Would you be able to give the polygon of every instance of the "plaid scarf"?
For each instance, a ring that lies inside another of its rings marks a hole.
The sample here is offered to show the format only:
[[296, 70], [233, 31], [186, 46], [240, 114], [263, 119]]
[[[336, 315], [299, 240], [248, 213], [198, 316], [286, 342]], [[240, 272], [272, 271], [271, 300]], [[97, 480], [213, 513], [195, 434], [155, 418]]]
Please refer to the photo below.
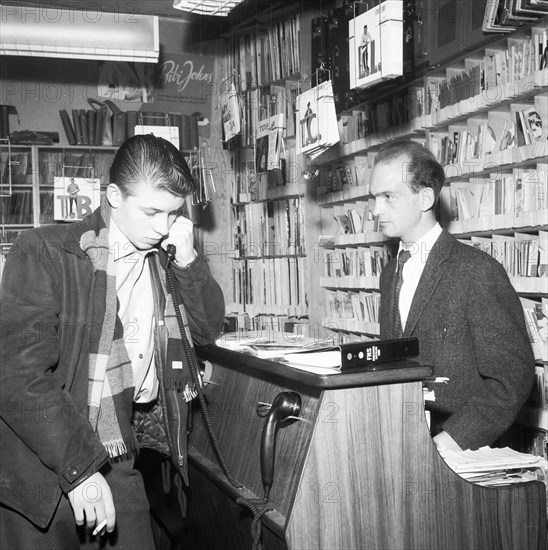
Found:
[[[138, 445], [131, 425], [134, 391], [133, 371], [124, 342], [123, 326], [117, 312], [117, 300], [114, 257], [109, 251], [110, 206], [104, 200], [100, 210], [91, 215], [92, 228], [82, 234], [80, 241], [81, 248], [90, 258], [95, 274], [92, 292], [92, 320], [93, 336], [90, 341], [88, 380], [88, 418], [111, 458], [118, 457], [134, 450]], [[187, 383], [189, 370], [181, 368], [183, 355], [179, 329], [171, 297], [166, 290], [158, 275], [154, 280], [165, 296], [165, 328], [167, 332], [168, 351], [163, 376], [167, 389], [182, 389]], [[187, 335], [192, 346], [186, 313], [182, 304], [181, 309]], [[153, 270], [158, 274], [158, 262]], [[157, 257], [151, 261], [159, 262]]]

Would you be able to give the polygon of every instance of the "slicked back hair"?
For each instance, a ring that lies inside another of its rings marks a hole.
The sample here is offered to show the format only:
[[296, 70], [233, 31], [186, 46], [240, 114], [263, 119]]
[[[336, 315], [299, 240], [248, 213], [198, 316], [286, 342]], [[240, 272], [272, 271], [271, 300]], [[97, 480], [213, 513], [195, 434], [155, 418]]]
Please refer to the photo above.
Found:
[[196, 190], [196, 182], [182, 153], [169, 141], [151, 134], [134, 136], [126, 140], [117, 151], [110, 171], [110, 182], [117, 184], [124, 196], [133, 195], [132, 191], [140, 184], [147, 184], [157, 189], [161, 189], [169, 192], [176, 196], [185, 197]]

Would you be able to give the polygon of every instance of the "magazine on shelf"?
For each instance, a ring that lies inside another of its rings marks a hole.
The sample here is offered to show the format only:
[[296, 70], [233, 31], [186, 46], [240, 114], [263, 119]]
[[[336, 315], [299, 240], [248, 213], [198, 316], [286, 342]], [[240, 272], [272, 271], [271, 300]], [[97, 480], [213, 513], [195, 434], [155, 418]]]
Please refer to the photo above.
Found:
[[257, 173], [261, 173], [279, 168], [284, 149], [283, 140], [283, 135], [285, 120], [285, 115], [281, 113], [258, 122], [256, 141], [256, 153], [255, 160]]

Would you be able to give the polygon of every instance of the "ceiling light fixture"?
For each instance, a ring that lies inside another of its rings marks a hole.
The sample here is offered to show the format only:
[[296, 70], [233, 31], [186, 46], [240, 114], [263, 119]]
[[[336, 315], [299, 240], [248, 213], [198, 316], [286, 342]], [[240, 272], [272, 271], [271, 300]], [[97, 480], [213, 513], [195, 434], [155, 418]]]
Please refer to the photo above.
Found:
[[0, 5], [1, 36], [0, 45], [0, 55], [55, 57], [74, 59], [112, 60], [157, 63], [159, 58], [159, 26], [158, 17], [134, 14], [127, 16], [117, 13], [87, 10], [83, 11]]
[[218, 16], [228, 16], [231, 10], [244, 0], [173, 0], [173, 6], [174, 8], [192, 13], [203, 15]]

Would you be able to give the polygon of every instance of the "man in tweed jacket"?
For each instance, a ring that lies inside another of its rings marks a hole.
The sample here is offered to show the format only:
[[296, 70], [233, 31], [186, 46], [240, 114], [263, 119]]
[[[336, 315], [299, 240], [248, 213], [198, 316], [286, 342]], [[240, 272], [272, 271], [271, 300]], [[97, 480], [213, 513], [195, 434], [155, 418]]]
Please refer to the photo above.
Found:
[[[150, 446], [170, 456], [186, 481], [186, 402], [192, 383], [175, 312], [179, 308], [191, 345], [212, 343], [219, 334], [224, 318], [224, 298], [211, 274], [204, 258], [194, 250], [192, 223], [180, 215], [186, 196], [193, 192], [195, 183], [182, 154], [166, 140], [149, 135], [130, 138], [117, 151], [111, 170], [111, 180], [100, 208], [82, 221], [70, 224], [46, 226], [23, 233], [11, 250], [4, 271], [1, 290], [0, 324], [2, 331], [0, 366], [0, 548], [50, 548], [77, 549], [105, 519], [100, 547], [150, 549], [155, 548], [142, 476], [134, 467], [137, 447]], [[166, 290], [166, 245], [176, 245], [176, 254], [171, 268], [177, 300]]]
[[438, 449], [473, 449], [492, 444], [509, 428], [530, 393], [534, 375], [534, 361], [520, 302], [501, 264], [486, 253], [459, 242], [436, 223], [434, 211], [444, 180], [443, 168], [426, 148], [413, 142], [390, 142], [379, 151], [371, 177], [371, 193], [375, 199], [375, 211], [384, 234], [388, 237], [400, 239], [399, 251], [408, 250], [411, 258], [401, 266], [403, 278], [398, 304], [394, 303], [398, 263], [395, 259], [387, 265], [381, 276], [380, 337], [384, 339], [403, 337], [418, 337], [421, 363], [433, 365], [436, 377], [448, 377], [448, 383], [431, 384], [436, 399], [431, 405], [432, 436]]

